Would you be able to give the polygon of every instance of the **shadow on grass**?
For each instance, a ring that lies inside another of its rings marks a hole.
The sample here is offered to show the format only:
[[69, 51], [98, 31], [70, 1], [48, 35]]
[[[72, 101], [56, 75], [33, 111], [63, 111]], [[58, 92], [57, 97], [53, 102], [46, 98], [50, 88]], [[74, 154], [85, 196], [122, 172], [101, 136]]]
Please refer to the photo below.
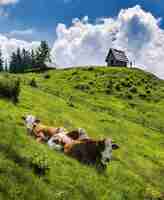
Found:
[[32, 169], [35, 174], [39, 176], [43, 176], [46, 175], [46, 174], [49, 169], [50, 168], [46, 165], [45, 165], [39, 160], [36, 161], [35, 159], [31, 158], [27, 158], [23, 157], [20, 155], [19, 154], [13, 147], [12, 149], [12, 145], [4, 144], [0, 144], [0, 152], [2, 152], [5, 156], [7, 159], [11, 160], [15, 163], [19, 165], [21, 167], [25, 168], [29, 170]]

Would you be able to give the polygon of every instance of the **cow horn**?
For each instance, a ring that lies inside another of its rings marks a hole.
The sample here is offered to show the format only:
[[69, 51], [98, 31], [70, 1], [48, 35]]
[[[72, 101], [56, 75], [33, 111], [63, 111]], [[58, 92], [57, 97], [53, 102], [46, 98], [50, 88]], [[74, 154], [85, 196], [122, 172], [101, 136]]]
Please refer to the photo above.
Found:
[[20, 117], [23, 119], [21, 120], [26, 120], [26, 117], [24, 116]]

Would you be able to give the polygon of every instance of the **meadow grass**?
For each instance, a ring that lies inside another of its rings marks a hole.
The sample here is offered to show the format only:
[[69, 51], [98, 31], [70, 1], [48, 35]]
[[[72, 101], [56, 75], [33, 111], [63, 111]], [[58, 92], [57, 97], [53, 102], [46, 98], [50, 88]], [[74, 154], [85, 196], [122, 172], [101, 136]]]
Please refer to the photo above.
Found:
[[[9, 99], [0, 98], [0, 128], [1, 132], [0, 153], [0, 199], [41, 200], [45, 199], [52, 200], [90, 200], [164, 200], [164, 141], [164, 82], [153, 75], [137, 69], [96, 67], [96, 68], [89, 67], [85, 69], [81, 68], [77, 69], [51, 71], [44, 73], [35, 73], [12, 75], [7, 75], [8, 81], [14, 77], [19, 78], [21, 85], [21, 91], [18, 103], [15, 104]], [[91, 137], [100, 139], [106, 137], [111, 137], [120, 145], [120, 149], [113, 153], [113, 158], [107, 169], [104, 173], [100, 173], [92, 166], [86, 166], [73, 159], [67, 157], [61, 153], [50, 150], [46, 145], [37, 143], [30, 137], [26, 133], [26, 129], [20, 117], [26, 114], [31, 114], [35, 115], [42, 120], [45, 124], [53, 126], [63, 126], [69, 130], [79, 127], [85, 128]], [[5, 79], [6, 75], [0, 75]], [[34, 84], [30, 84], [33, 79]], [[44, 173], [39, 174], [39, 170]]]

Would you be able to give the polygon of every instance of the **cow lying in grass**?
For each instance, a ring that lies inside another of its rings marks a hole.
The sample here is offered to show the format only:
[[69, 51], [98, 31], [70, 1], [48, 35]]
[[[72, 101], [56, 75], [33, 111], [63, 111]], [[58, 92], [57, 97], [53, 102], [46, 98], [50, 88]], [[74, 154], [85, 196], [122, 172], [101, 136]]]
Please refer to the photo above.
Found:
[[40, 123], [40, 120], [39, 120], [34, 116], [29, 115], [29, 116], [23, 118], [25, 121], [28, 132], [29, 133], [35, 137], [38, 142], [47, 142], [50, 148], [57, 150], [63, 151], [65, 154], [74, 158], [81, 162], [88, 164], [92, 164], [102, 168], [104, 169], [110, 161], [112, 156], [112, 150], [116, 150], [120, 147], [118, 145], [113, 143], [111, 139], [98, 140], [94, 140], [88, 137], [84, 130], [82, 129], [75, 130], [70, 132], [65, 132], [67, 131], [63, 128], [58, 128], [46, 126]]

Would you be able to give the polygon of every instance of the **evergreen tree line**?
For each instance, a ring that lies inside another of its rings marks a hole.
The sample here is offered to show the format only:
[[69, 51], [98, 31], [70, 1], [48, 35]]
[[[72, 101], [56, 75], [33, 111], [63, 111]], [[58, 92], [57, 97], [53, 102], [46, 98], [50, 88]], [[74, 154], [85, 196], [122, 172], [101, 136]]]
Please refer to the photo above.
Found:
[[20, 73], [30, 70], [38, 68], [39, 69], [43, 69], [47, 67], [45, 63], [51, 61], [50, 58], [50, 49], [46, 41], [41, 41], [41, 43], [39, 47], [34, 51], [34, 50], [29, 51], [23, 48], [23, 49], [18, 48], [17, 51], [12, 53], [9, 63], [5, 63], [2, 56], [2, 52], [0, 50], [0, 71], [7, 71], [13, 73]]

